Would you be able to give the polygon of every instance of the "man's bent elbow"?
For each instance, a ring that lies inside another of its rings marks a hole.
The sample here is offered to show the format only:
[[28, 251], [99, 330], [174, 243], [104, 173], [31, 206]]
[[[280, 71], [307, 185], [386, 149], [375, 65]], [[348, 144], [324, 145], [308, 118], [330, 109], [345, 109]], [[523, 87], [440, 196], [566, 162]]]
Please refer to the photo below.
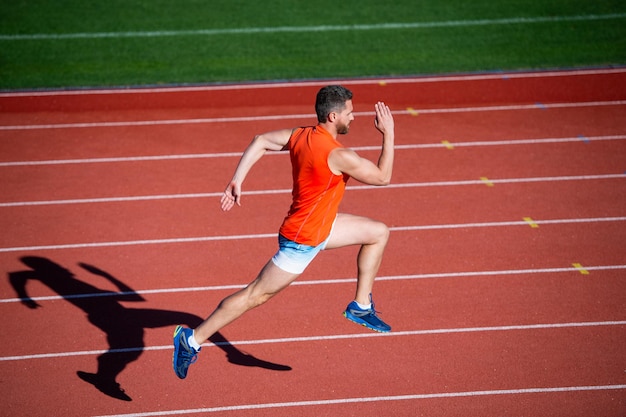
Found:
[[383, 178], [376, 178], [376, 179], [368, 181], [364, 181], [366, 184], [374, 186], [379, 187], [387, 186], [391, 184], [391, 179]]
[[378, 171], [376, 172], [370, 172], [369, 175], [360, 176], [358, 175], [350, 175], [356, 180], [368, 185], [375, 186], [386, 186], [390, 184], [392, 176], [388, 173]]

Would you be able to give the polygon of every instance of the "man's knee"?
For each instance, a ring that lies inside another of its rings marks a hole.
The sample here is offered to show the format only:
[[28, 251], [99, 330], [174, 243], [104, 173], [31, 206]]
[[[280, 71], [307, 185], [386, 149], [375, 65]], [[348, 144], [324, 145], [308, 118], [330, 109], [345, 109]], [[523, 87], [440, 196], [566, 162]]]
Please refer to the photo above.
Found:
[[285, 288], [294, 279], [286, 279], [276, 274], [276, 271], [283, 273], [281, 270], [270, 261], [255, 280], [245, 289], [247, 309], [251, 309], [259, 306], [265, 303]]
[[261, 291], [253, 285], [246, 288], [245, 301], [245, 309], [248, 310], [255, 308], [263, 304], [269, 300], [274, 294], [269, 294]]
[[390, 235], [390, 231], [387, 225], [381, 222], [375, 222], [374, 233], [376, 238], [376, 242], [385, 244], [388, 240]]

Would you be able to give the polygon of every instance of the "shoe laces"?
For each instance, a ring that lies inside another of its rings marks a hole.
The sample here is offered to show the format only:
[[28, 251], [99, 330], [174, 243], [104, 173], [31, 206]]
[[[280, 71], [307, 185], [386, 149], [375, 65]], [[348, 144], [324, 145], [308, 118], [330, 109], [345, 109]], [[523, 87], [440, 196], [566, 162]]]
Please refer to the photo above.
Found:
[[381, 312], [376, 310], [373, 302], [370, 308], [369, 313], [372, 316], [377, 317], [377, 314], [381, 314]]
[[369, 296], [371, 305], [370, 311], [370, 315], [377, 317], [377, 314], [382, 314], [382, 312], [376, 310], [375, 308], [375, 304], [373, 301], [371, 293]]

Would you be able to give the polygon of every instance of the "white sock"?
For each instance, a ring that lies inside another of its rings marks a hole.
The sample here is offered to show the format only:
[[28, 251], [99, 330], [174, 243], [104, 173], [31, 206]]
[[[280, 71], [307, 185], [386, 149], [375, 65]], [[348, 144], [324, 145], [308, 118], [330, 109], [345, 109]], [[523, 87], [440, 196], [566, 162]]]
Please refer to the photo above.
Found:
[[366, 305], [361, 304], [357, 302], [356, 302], [359, 308], [363, 310], [367, 310], [371, 309], [372, 304], [370, 303]]
[[194, 336], [195, 334], [195, 329], [191, 336], [189, 336], [188, 340], [188, 344], [196, 350], [196, 351], [200, 349], [201, 348], [200, 344], [198, 344]]

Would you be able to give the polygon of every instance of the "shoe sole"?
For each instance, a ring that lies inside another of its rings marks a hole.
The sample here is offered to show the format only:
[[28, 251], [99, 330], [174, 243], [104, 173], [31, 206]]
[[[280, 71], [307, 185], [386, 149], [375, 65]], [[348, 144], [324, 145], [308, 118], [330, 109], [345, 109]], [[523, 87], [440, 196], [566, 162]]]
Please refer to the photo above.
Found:
[[387, 330], [376, 328], [372, 326], [368, 323], [363, 320], [358, 318], [347, 312], [344, 312], [343, 315], [344, 317], [353, 322], [369, 329], [380, 333], [388, 333], [392, 330], [391, 329]]

